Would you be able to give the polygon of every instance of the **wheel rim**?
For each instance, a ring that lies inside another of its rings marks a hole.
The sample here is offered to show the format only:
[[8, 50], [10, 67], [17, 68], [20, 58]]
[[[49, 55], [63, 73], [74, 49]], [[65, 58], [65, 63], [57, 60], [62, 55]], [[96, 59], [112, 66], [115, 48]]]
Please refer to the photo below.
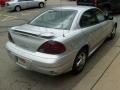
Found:
[[20, 7], [16, 7], [16, 11], [20, 11]]
[[78, 61], [77, 59], [76, 66], [78, 70], [84, 69], [82, 68], [84, 67], [86, 60], [86, 54], [84, 52], [80, 53], [80, 55], [78, 57]]
[[43, 3], [40, 3], [40, 6], [41, 8], [45, 6], [44, 5]]
[[111, 34], [112, 34], [112, 37], [114, 37], [116, 33], [116, 28], [114, 27]]

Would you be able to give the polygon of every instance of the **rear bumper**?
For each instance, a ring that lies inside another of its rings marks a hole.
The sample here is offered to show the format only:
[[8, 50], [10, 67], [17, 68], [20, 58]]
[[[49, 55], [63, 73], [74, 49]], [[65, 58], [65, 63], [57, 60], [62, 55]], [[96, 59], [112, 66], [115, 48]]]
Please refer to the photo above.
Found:
[[[57, 75], [70, 71], [72, 69], [73, 61], [71, 57], [72, 55], [72, 53], [68, 55], [66, 55], [62, 57], [60, 57], [56, 55], [49, 55], [41, 53], [35, 52], [31, 52], [27, 50], [21, 48], [10, 42], [7, 42], [6, 47], [7, 50], [9, 55], [16, 63], [18, 65], [25, 69], [30, 70], [36, 71], [42, 73], [50, 75]], [[21, 62], [21, 60], [25, 60], [25, 63]]]
[[9, 5], [10, 6], [5, 5], [5, 8], [9, 11], [13, 11], [15, 8], [15, 6]]

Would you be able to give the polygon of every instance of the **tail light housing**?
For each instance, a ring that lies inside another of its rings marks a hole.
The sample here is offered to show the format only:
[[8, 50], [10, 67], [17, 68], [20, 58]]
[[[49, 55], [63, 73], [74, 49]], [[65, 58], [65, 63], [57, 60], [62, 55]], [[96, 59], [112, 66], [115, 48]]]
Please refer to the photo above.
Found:
[[50, 40], [52, 41], [48, 41], [41, 45], [38, 49], [39, 52], [41, 52], [49, 54], [60, 54], [64, 52], [65, 51], [65, 47], [62, 43], [55, 41], [54, 41]]
[[14, 43], [14, 42], [11, 36], [10, 32], [8, 32], [8, 37], [9, 41]]

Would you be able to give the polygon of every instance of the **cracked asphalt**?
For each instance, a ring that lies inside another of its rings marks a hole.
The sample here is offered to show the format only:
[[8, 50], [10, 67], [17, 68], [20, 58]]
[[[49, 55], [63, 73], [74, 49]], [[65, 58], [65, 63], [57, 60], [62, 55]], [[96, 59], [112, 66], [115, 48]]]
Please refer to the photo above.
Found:
[[[50, 76], [42, 74], [36, 72], [30, 71], [25, 70], [18, 66], [9, 58], [5, 49], [5, 43], [6, 43], [8, 39], [7, 36], [7, 32], [10, 27], [11, 26], [18, 25], [26, 22], [25, 20], [29, 21], [30, 20], [40, 13], [49, 8], [49, 6], [44, 9], [37, 9], [25, 10], [21, 12], [19, 14], [16, 12], [12, 12], [0, 11], [0, 15], [1, 13], [3, 17], [0, 17], [1, 18], [0, 21], [0, 90], [73, 90], [96, 90], [93, 88], [95, 88], [99, 81], [104, 75], [106, 71], [110, 68], [111, 65], [114, 61], [119, 54], [120, 56], [120, 16], [119, 14], [115, 16], [117, 18], [118, 24], [117, 35], [114, 40], [108, 41], [105, 42], [93, 55], [89, 58], [86, 66], [84, 71], [81, 74], [74, 76], [72, 74], [68, 73], [58, 76]], [[19, 20], [13, 19], [6, 19], [5, 21], [4, 15], [13, 16], [17, 17], [18, 19]], [[30, 14], [33, 10], [34, 14]]]

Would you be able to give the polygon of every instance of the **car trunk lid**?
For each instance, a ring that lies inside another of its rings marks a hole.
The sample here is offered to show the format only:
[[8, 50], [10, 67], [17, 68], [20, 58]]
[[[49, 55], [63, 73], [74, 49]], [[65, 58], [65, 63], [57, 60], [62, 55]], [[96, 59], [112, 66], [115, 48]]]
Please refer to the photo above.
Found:
[[[63, 35], [63, 30], [54, 29], [39, 27], [26, 24], [27, 25], [18, 26], [11, 28], [13, 30], [10, 30], [10, 33], [13, 40], [15, 44], [23, 48], [28, 50], [35, 51], [44, 43], [49, 40], [56, 38]], [[66, 29], [65, 32], [66, 34]]]

